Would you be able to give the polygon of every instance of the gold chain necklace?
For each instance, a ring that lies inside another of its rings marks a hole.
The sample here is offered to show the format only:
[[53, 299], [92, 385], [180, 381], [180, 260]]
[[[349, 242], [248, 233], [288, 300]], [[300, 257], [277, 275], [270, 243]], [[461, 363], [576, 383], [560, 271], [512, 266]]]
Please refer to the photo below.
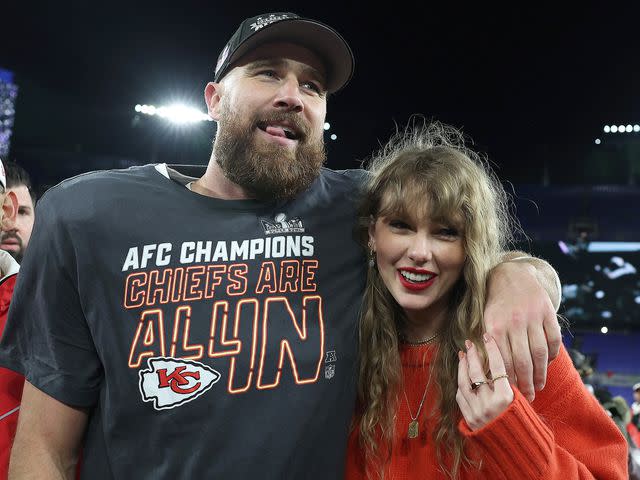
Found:
[[419, 416], [425, 400], [429, 385], [431, 381], [431, 374], [429, 374], [429, 378], [424, 390], [422, 398], [417, 412], [415, 416], [413, 416], [406, 393], [406, 389], [403, 388], [404, 397], [407, 405], [407, 408], [411, 418], [411, 422], [409, 422], [408, 429], [408, 438], [410, 439], [417, 438], [419, 434], [419, 424], [417, 420]]
[[[429, 370], [429, 377], [427, 382], [415, 418], [412, 414], [405, 388], [403, 386], [403, 391], [408, 410], [411, 420], [408, 426], [408, 438], [410, 439], [417, 438], [419, 434], [419, 424], [417, 420], [422, 409], [431, 380], [431, 373]], [[438, 337], [439, 333], [439, 332], [420, 342], [409, 342], [403, 339], [403, 343], [413, 346], [425, 345], [433, 342]]]
[[412, 346], [419, 346], [426, 345], [431, 343], [439, 336], [440, 332], [436, 332], [436, 333], [429, 337], [423, 340], [417, 341], [409, 341], [404, 333], [399, 334], [399, 339], [401, 343]]

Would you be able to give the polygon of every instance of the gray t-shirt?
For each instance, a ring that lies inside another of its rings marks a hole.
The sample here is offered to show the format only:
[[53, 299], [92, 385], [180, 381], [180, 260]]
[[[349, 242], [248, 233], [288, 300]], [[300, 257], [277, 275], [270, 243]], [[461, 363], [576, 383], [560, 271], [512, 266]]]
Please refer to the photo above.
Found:
[[[363, 171], [324, 171], [307, 191], [287, 203], [267, 204], [252, 200], [226, 201], [199, 195], [183, 187], [189, 178], [174, 173], [169, 179], [166, 167], [149, 165], [116, 171], [94, 172], [65, 181], [47, 192], [38, 205], [34, 230], [13, 298], [8, 323], [0, 347], [0, 365], [23, 373], [30, 383], [63, 403], [90, 409], [89, 425], [83, 448], [82, 478], [101, 479], [214, 479], [341, 479], [347, 435], [355, 400], [356, 376], [357, 317], [365, 278], [362, 254], [354, 239], [355, 201]], [[182, 172], [199, 177], [205, 168], [190, 167]]]

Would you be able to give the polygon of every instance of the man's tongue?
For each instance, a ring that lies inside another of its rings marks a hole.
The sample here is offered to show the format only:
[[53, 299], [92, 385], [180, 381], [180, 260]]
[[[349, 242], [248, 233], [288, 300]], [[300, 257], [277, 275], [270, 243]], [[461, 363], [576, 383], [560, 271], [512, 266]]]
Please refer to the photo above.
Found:
[[265, 130], [265, 131], [271, 135], [286, 138], [286, 136], [283, 128], [282, 127], [272, 126], [267, 126]]

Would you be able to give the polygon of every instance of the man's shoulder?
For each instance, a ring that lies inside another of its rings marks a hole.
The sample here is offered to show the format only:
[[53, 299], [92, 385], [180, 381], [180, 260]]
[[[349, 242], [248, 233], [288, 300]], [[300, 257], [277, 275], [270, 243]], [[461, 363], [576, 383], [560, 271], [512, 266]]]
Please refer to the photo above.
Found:
[[323, 168], [321, 172], [319, 180], [316, 184], [321, 191], [329, 192], [332, 194], [338, 194], [342, 193], [346, 194], [350, 197], [355, 197], [360, 192], [366, 181], [368, 173], [365, 169], [355, 169], [335, 170]]
[[149, 191], [148, 187], [154, 179], [162, 180], [162, 174], [156, 170], [155, 165], [144, 165], [120, 169], [93, 171], [81, 174], [64, 180], [46, 191], [36, 206], [36, 221], [39, 216], [51, 217], [53, 223], [57, 219], [87, 218], [113, 210], [118, 206], [133, 206], [142, 194]]
[[318, 177], [312, 184], [298, 199], [309, 206], [318, 207], [332, 208], [336, 202], [348, 202], [345, 204], [355, 205], [358, 200], [364, 180], [365, 172], [359, 169], [341, 170], [334, 170], [323, 168]]
[[144, 186], [149, 184], [150, 179], [162, 177], [161, 173], [155, 169], [155, 165], [150, 164], [141, 166], [135, 166], [124, 169], [103, 170], [87, 172], [64, 180], [46, 191], [39, 202], [36, 208], [44, 208], [48, 205], [56, 205], [55, 209], [60, 211], [60, 207], [67, 205], [74, 210], [100, 199], [113, 199], [126, 196], [134, 195], [144, 190]]
[[361, 168], [335, 170], [327, 168], [323, 168], [321, 172], [321, 178], [323, 178], [327, 181], [341, 183], [349, 183], [356, 186], [361, 186], [366, 179], [369, 172]]
[[101, 170], [86, 172], [64, 180], [47, 190], [44, 195], [58, 194], [69, 191], [75, 192], [84, 190], [93, 191], [97, 188], [104, 186], [112, 186], [115, 184], [123, 185], [129, 183], [136, 183], [136, 181], [145, 178], [149, 178], [151, 175], [160, 174], [156, 169], [156, 165], [148, 164], [150, 165], [134, 166], [124, 169]]

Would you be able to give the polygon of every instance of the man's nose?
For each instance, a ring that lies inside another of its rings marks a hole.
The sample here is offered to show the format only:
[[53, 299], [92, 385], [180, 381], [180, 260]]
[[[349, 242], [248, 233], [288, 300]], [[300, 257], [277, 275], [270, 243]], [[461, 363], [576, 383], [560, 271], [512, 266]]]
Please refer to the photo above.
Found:
[[298, 113], [302, 112], [305, 109], [301, 97], [299, 84], [297, 78], [290, 76], [283, 79], [274, 101], [274, 106], [281, 109]]

